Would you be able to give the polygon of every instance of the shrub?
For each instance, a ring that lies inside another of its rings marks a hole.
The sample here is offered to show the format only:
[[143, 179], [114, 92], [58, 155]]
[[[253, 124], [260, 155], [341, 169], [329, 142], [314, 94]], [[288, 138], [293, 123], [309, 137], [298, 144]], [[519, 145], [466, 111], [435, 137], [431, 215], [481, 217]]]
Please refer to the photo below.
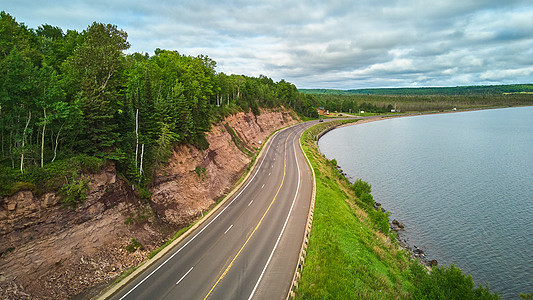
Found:
[[475, 288], [472, 276], [463, 274], [462, 271], [453, 264], [448, 268], [444, 266], [438, 267], [434, 267], [429, 275], [424, 268], [417, 263], [412, 263], [411, 270], [415, 277], [414, 282], [415, 289], [412, 295], [411, 299], [500, 299], [497, 294], [491, 294], [489, 287], [481, 287]]
[[126, 247], [125, 249], [129, 252], [131, 253], [137, 251], [135, 250], [141, 249], [143, 248], [142, 244], [139, 242], [134, 238], [132, 238], [130, 242]]
[[363, 203], [368, 205], [369, 206], [373, 206], [374, 204], [375, 203], [372, 195], [367, 193], [362, 193], [359, 198]]
[[139, 187], [138, 186], [139, 196], [142, 200], [150, 201], [149, 200], [151, 199], [152, 195], [152, 194], [147, 188]]
[[380, 231], [384, 233], [389, 233], [390, 228], [389, 219], [390, 213], [388, 212], [384, 212], [380, 210], [376, 210], [378, 211], [372, 209], [369, 214], [370, 218], [375, 225], [376, 228]]
[[75, 171], [79, 173], [97, 173], [102, 169], [105, 164], [105, 160], [99, 158], [86, 155], [79, 155], [67, 159], [47, 164], [45, 167], [49, 176], [51, 177], [64, 176], [71, 172]]
[[11, 196], [18, 192], [19, 191], [24, 190], [28, 190], [34, 192], [35, 192], [36, 188], [35, 184], [34, 184], [30, 182], [19, 182], [21, 181], [17, 182], [10, 188], [9, 192], [9, 196]]
[[205, 180], [206, 174], [206, 168], [204, 167], [197, 166], [195, 169], [195, 173], [197, 174], [198, 178], [203, 180], [204, 178]]
[[371, 193], [371, 186], [370, 184], [366, 182], [361, 180], [362, 179], [357, 179], [351, 186], [355, 193], [358, 198], [361, 198], [364, 193], [369, 194]]
[[[105, 160], [86, 155], [77, 156], [49, 163], [43, 168], [35, 166], [28, 166], [22, 174], [19, 170], [7, 167], [0, 168], [0, 196], [8, 196], [25, 189], [30, 190], [37, 195], [50, 191], [57, 191], [62, 188], [65, 183], [65, 178], [74, 172], [78, 174], [81, 173], [98, 173], [105, 165]], [[24, 184], [16, 183], [23, 182]]]
[[77, 180], [77, 175], [74, 171], [71, 176], [70, 183], [66, 183], [59, 189], [59, 193], [62, 197], [61, 201], [65, 204], [73, 208], [84, 201], [87, 197], [88, 184], [90, 181], [90, 179], [83, 176], [83, 175]]

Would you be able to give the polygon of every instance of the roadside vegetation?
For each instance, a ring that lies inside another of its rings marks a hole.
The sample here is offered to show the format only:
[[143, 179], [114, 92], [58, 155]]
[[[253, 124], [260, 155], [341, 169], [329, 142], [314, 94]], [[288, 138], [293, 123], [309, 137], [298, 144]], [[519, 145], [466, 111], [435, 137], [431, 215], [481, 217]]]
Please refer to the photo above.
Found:
[[316, 146], [317, 136], [327, 128], [354, 121], [334, 121], [320, 124], [309, 129], [302, 137], [302, 145], [315, 171], [317, 191], [313, 223], [305, 263], [296, 293], [296, 299], [499, 299], [498, 295], [491, 293], [488, 287], [475, 287], [472, 278], [464, 274], [456, 266], [444, 267], [436, 267], [430, 272], [421, 264], [412, 258], [410, 253], [400, 248], [396, 240], [396, 232], [389, 230], [388, 214], [375, 207], [370, 184], [360, 180], [352, 184], [340, 173], [334, 160], [329, 161], [320, 154]]

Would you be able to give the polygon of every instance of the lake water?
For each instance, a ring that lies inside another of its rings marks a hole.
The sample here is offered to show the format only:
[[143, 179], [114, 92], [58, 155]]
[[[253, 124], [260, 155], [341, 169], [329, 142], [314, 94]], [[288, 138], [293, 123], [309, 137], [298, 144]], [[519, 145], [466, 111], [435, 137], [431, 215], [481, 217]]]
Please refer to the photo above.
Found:
[[358, 178], [371, 183], [374, 199], [382, 204], [383, 208], [391, 212], [391, 219], [397, 219], [406, 225], [403, 235], [411, 246], [415, 245], [423, 249], [429, 259], [437, 259], [440, 265], [453, 263], [466, 273], [471, 274], [477, 284], [489, 284], [492, 291], [496, 291], [505, 299], [518, 299], [518, 293], [533, 293], [533, 107], [523, 107], [397, 118], [345, 127], [333, 130], [322, 137], [319, 142], [320, 151], [329, 159], [335, 158], [352, 182]]

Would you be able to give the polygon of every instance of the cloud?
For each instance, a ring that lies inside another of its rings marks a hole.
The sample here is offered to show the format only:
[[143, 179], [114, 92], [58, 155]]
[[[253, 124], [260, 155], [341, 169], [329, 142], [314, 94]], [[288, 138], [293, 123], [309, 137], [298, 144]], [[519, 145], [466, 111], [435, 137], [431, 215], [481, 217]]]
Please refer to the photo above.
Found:
[[481, 84], [533, 83], [533, 5], [530, 1], [510, 0], [437, 0], [429, 3], [421, 0], [402, 0], [362, 1], [342, 0], [321, 1], [274, 0], [265, 2], [242, 0], [229, 1], [209, 0], [152, 1], [130, 0], [62, 0], [52, 1], [20, 0], [5, 2], [3, 9], [33, 29], [45, 22], [66, 29], [83, 30], [94, 21], [116, 24], [127, 32], [132, 46], [130, 51], [151, 53], [157, 48], [176, 50], [187, 55], [205, 54], [217, 61], [217, 71], [255, 76], [262, 74], [277, 80], [286, 79], [300, 88], [336, 88], [345, 89], [371, 87], [468, 85]]
[[525, 68], [513, 69], [509, 69], [494, 71], [487, 71], [482, 73], [480, 77], [481, 79], [493, 81], [497, 81], [510, 77], [525, 77], [530, 76], [533, 72], [533, 67], [523, 67]]

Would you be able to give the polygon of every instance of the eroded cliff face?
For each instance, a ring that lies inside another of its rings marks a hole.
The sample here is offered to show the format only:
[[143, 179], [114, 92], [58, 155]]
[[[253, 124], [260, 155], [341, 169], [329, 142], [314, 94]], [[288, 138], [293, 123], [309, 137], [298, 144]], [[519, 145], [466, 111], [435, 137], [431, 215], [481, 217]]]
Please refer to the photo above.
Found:
[[[125, 270], [136, 265], [146, 258], [147, 254], [168, 239], [175, 231], [197, 219], [205, 211], [213, 207], [235, 184], [250, 164], [251, 156], [273, 131], [297, 122], [288, 111], [281, 109], [276, 111], [264, 110], [257, 117], [250, 113], [239, 113], [229, 117], [212, 128], [207, 137], [210, 147], [202, 152], [194, 147], [181, 145], [175, 148], [168, 165], [160, 170], [154, 180], [151, 188], [152, 200], [141, 200], [136, 191], [117, 175], [114, 166], [110, 164], [98, 174], [90, 174], [90, 191], [85, 202], [74, 210], [62, 205], [57, 195], [51, 193], [36, 197], [29, 191], [22, 191], [0, 200], [0, 299], [35, 299], [90, 298], [114, 280]], [[142, 246], [132, 243], [132, 237]]]
[[[187, 224], [198, 216], [204, 211], [212, 207], [215, 201], [223, 197], [233, 186], [250, 164], [252, 158], [248, 153], [255, 153], [268, 136], [277, 129], [297, 123], [286, 110], [278, 111], [264, 111], [257, 117], [250, 113], [239, 113], [228, 118], [212, 128], [207, 137], [210, 147], [204, 151], [186, 146], [176, 147], [167, 167], [160, 170], [152, 190], [153, 194], [152, 199], [156, 212], [169, 223], [180, 225]], [[241, 149], [236, 145], [242, 143]]]

